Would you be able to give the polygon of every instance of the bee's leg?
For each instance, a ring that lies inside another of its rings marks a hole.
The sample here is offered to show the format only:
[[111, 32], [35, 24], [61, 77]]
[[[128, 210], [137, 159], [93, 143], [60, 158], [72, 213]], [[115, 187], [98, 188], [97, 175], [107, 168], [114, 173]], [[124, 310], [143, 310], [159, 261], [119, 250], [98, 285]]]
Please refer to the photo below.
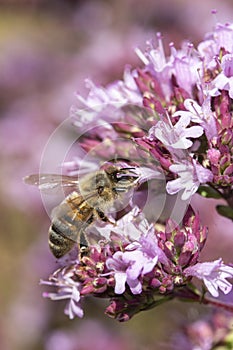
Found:
[[115, 222], [110, 220], [105, 214], [104, 212], [97, 208], [96, 211], [98, 216], [102, 221], [110, 223], [114, 225], [115, 225]]
[[87, 247], [89, 244], [85, 233], [83, 229], [80, 233], [80, 237], [79, 242], [80, 248]]
[[89, 248], [89, 243], [85, 234], [84, 230], [83, 229], [80, 233], [79, 244], [79, 259], [81, 262], [82, 257], [86, 255], [87, 255]]
[[79, 257], [79, 261], [81, 261], [81, 260], [84, 256], [88, 255], [89, 248], [90, 247], [86, 246], [82, 245], [84, 246], [80, 246], [78, 257]]
[[[89, 242], [85, 233], [85, 229], [82, 229], [80, 233], [79, 240], [79, 257], [81, 261], [81, 258], [87, 254], [88, 250]], [[94, 214], [92, 214], [89, 218], [86, 223], [85, 228], [92, 224], [92, 223], [94, 219]]]

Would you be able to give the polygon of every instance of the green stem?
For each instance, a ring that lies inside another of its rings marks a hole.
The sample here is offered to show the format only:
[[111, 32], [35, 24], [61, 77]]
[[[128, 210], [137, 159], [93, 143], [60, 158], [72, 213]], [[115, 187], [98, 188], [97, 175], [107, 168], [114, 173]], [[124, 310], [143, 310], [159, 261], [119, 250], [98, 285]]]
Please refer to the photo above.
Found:
[[230, 208], [232, 208], [233, 210], [233, 196], [229, 197], [231, 198], [227, 198], [225, 199]]
[[174, 293], [176, 298], [177, 298], [183, 301], [188, 301], [199, 302], [201, 303], [203, 298], [203, 294], [191, 283], [189, 283], [189, 284], [176, 290]]
[[208, 182], [208, 185], [219, 194], [222, 198], [226, 200], [225, 195], [224, 197], [224, 193], [223, 193], [214, 185], [210, 182]]
[[221, 308], [227, 311], [232, 312], [233, 312], [233, 305], [231, 304], [227, 304], [221, 301], [212, 299], [213, 298], [206, 298], [206, 297], [202, 299], [202, 303], [204, 304], [211, 305], [216, 307]]
[[188, 301], [199, 302], [200, 304], [211, 305], [225, 310], [231, 312], [233, 312], [233, 304], [226, 303], [218, 300], [219, 299], [214, 299], [206, 297], [205, 296], [205, 291], [202, 293], [192, 284], [191, 283], [183, 288], [179, 289], [175, 292], [175, 296], [182, 301]]
[[154, 300], [150, 302], [144, 307], [141, 308], [141, 310], [148, 310], [158, 306], [175, 298], [174, 297], [173, 295], [168, 295], [166, 296], [165, 296], [157, 300]]

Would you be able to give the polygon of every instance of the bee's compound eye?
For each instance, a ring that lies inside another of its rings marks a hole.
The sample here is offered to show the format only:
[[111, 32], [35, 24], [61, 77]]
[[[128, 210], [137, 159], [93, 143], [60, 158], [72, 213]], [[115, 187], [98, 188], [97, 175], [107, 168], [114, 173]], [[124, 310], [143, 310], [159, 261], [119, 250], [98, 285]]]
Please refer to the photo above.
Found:
[[121, 176], [117, 176], [117, 181], [126, 182], [127, 182], [132, 180], [132, 177], [128, 175], [119, 175]]

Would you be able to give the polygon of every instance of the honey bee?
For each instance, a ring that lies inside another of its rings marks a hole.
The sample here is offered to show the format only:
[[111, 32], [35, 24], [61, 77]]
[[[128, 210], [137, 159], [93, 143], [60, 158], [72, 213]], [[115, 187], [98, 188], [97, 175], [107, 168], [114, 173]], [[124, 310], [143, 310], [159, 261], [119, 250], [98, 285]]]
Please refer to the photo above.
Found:
[[122, 196], [137, 184], [139, 177], [135, 168], [124, 168], [113, 165], [109, 165], [105, 170], [100, 170], [84, 176], [78, 181], [77, 177], [71, 176], [64, 176], [56, 174], [36, 174], [30, 175], [24, 178], [25, 183], [37, 186], [42, 190], [52, 189], [59, 186], [66, 187], [73, 187], [74, 191], [69, 194], [60, 204], [52, 210], [51, 219], [51, 225], [49, 229], [49, 246], [51, 251], [56, 258], [61, 258], [70, 251], [76, 244], [80, 244], [81, 236], [85, 242], [89, 242], [84, 231], [93, 223], [99, 219], [105, 222], [111, 222], [108, 218], [106, 214], [115, 201], [122, 198]]

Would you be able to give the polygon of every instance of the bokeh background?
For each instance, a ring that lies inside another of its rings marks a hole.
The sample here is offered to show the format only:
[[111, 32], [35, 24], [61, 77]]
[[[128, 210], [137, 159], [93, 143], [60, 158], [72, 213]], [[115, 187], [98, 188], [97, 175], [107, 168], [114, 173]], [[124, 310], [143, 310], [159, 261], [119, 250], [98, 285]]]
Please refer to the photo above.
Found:
[[[75, 101], [75, 92], [86, 94], [84, 78], [91, 78], [96, 84], [105, 84], [113, 80], [121, 78], [125, 64], [135, 67], [141, 63], [134, 52], [135, 47], [144, 48], [146, 40], [154, 37], [157, 30], [163, 33], [165, 46], [172, 41], [178, 48], [184, 39], [191, 40], [194, 44], [203, 39], [205, 33], [212, 30], [216, 20], [211, 14], [212, 9], [217, 8], [217, 21], [233, 21], [233, 0], [194, 0], [49, 0], [0, 0], [0, 205], [0, 350], [87, 350], [91, 349], [128, 350], [176, 349], [176, 345], [172, 343], [173, 336], [183, 325], [196, 319], [202, 314], [209, 311], [205, 308], [173, 302], [153, 310], [138, 315], [128, 323], [119, 324], [103, 315], [105, 303], [90, 299], [86, 302], [84, 319], [71, 321], [63, 314], [64, 304], [43, 299], [41, 294], [45, 287], [39, 286], [39, 280], [48, 276], [57, 266], [47, 247], [47, 234], [49, 219], [42, 205], [40, 196], [37, 190], [25, 185], [22, 180], [23, 176], [38, 171], [43, 150], [51, 134], [61, 122], [69, 116], [69, 109]], [[214, 209], [215, 202], [194, 198], [194, 206], [199, 209], [203, 222], [209, 225], [211, 237], [203, 254], [203, 258], [215, 259], [222, 255], [227, 262], [233, 259], [228, 245], [233, 243], [231, 229], [229, 222], [216, 216]]]

